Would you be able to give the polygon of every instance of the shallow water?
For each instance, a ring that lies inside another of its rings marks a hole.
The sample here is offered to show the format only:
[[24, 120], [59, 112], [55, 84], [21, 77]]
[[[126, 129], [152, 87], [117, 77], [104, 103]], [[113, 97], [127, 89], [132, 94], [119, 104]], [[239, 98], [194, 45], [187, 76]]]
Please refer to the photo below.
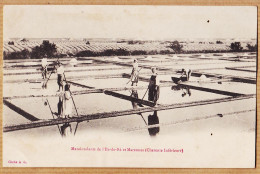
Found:
[[[190, 163], [194, 167], [243, 167], [248, 162], [254, 164], [255, 133], [256, 117], [255, 111], [256, 107], [256, 98], [241, 100], [158, 111], [157, 113], [150, 112], [86, 121], [79, 123], [75, 136], [73, 136], [77, 123], [71, 123], [72, 134], [62, 138], [57, 125], [3, 133], [4, 161], [4, 166], [13, 166], [7, 163], [6, 159], [20, 159], [27, 160], [29, 166], [87, 166], [92, 167], [96, 166], [133, 167], [131, 160], [139, 163], [139, 167], [154, 166], [190, 167]], [[133, 102], [101, 93], [73, 95], [78, 113], [84, 115], [133, 109]], [[164, 68], [180, 69], [187, 67], [195, 70], [209, 68], [208, 73], [228, 74], [232, 71], [212, 70], [218, 68], [244, 66], [252, 66], [256, 63], [235, 62], [220, 60], [196, 59], [186, 58], [193, 55], [182, 55], [181, 61], [173, 57], [174, 62], [165, 63], [161, 60], [171, 60], [168, 55], [155, 57], [156, 63], [142, 59], [139, 64], [157, 66]], [[174, 104], [229, 97], [227, 96], [185, 88], [177, 88], [175, 84], [171, 87], [161, 87], [161, 92], [158, 104]], [[31, 97], [22, 99], [13, 99], [9, 101], [29, 113], [40, 119], [53, 119], [52, 112], [57, 112], [58, 97]], [[28, 95], [55, 95], [58, 88], [55, 74], [49, 82], [46, 90], [41, 89], [41, 83], [3, 83], [4, 97]], [[142, 153], [104, 152], [97, 153], [93, 152], [75, 152], [70, 150], [71, 146], [80, 147], [89, 147], [142, 148], [146, 147], [155, 148], [169, 148], [184, 149], [184, 153], [180, 154], [172, 153], [159, 154], [153, 153], [144, 154]], [[222, 84], [207, 82], [197, 82], [199, 78], [191, 77], [190, 85], [246, 94], [256, 94], [256, 85], [236, 82], [222, 82]], [[86, 75], [101, 75], [131, 73], [131, 67], [120, 66], [102, 63], [94, 66], [76, 67], [75, 70], [85, 69], [92, 70], [102, 68], [107, 69], [102, 71], [91, 71], [66, 73], [67, 77]], [[74, 82], [96, 88], [122, 88], [131, 86], [128, 78], [117, 78], [101, 79], [87, 78], [82, 80], [71, 80]], [[3, 125], [26, 123], [30, 121], [3, 105]], [[42, 78], [38, 75], [20, 76], [13, 75], [4, 77], [12, 80], [31, 78]], [[162, 80], [171, 81], [171, 76], [179, 76], [173, 73], [166, 75], [160, 75]], [[137, 90], [139, 99], [142, 99], [146, 92], [146, 88]], [[71, 85], [72, 92], [90, 89]], [[116, 92], [127, 96], [131, 95], [132, 90], [121, 90]], [[244, 74], [245, 77], [252, 74], [234, 70], [233, 76]], [[147, 87], [149, 82], [139, 81], [138, 86]], [[132, 59], [119, 58], [119, 62], [127, 62], [132, 63]], [[28, 72], [32, 70], [10, 70], [4, 72]], [[142, 74], [151, 70], [145, 69], [140, 72], [143, 77], [150, 77]], [[224, 160], [222, 165], [215, 161], [220, 158]], [[75, 108], [72, 104], [72, 115], [76, 115]], [[50, 104], [51, 110], [45, 103], [46, 99]], [[123, 69], [117, 70], [109, 70], [114, 67]], [[201, 159], [197, 162], [198, 153]], [[247, 110], [241, 114], [236, 112]], [[147, 93], [143, 99], [147, 100]], [[73, 66], [67, 69], [74, 70]], [[211, 55], [205, 53], [205, 57]], [[232, 163], [236, 159], [236, 164]]]

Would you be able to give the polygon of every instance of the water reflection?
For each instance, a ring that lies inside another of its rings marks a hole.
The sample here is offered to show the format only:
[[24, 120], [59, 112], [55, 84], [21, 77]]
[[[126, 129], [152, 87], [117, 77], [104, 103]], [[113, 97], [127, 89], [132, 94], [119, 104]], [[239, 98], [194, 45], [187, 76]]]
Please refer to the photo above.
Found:
[[178, 86], [172, 86], [172, 88], [171, 89], [175, 91], [181, 91], [181, 96], [183, 97], [187, 96], [190, 97], [191, 95], [191, 91], [189, 87], [181, 85], [176, 85]]
[[60, 132], [62, 137], [66, 137], [72, 135], [72, 128], [70, 123], [67, 123], [63, 124], [60, 128], [61, 132]]
[[[147, 123], [143, 116], [143, 114], [141, 113], [137, 114], [141, 116], [145, 124], [149, 126], [152, 125], [159, 124], [159, 119], [157, 113], [157, 111], [154, 111], [153, 114], [148, 116], [148, 125]], [[160, 127], [158, 126], [156, 127], [148, 127], [148, 131], [150, 136], [156, 136], [156, 134], [158, 134], [160, 130]], [[139, 107], [143, 107], [143, 105], [139, 103], [132, 101], [131, 101], [133, 108], [133, 109], [137, 109]], [[134, 98], [138, 99], [138, 94], [137, 90], [133, 89], [130, 96]]]
[[[46, 103], [48, 104], [50, 109], [53, 116], [53, 119], [55, 119], [55, 118], [54, 115], [55, 116], [59, 119], [61, 119], [65, 117], [66, 118], [65, 116], [66, 112], [66, 106], [65, 99], [66, 101], [65, 94], [64, 92], [60, 92], [58, 98], [57, 108], [57, 112], [53, 112], [49, 103], [47, 99], [46, 98]], [[72, 128], [70, 123], [65, 123], [60, 126], [58, 123], [57, 125], [59, 132], [62, 137], [66, 137], [70, 135], [72, 135]]]
[[[159, 119], [157, 114], [157, 110], [156, 112], [155, 110], [153, 114], [148, 116], [148, 123], [149, 127], [151, 125], [159, 124]], [[160, 127], [158, 126], [156, 127], [152, 127], [148, 128], [149, 135], [151, 136], [155, 136], [159, 133], [160, 129]]]
[[[139, 99], [137, 90], [136, 89], [132, 89], [130, 97], [132, 97], [138, 99]], [[134, 102], [136, 101], [131, 101], [133, 108], [134, 109], [138, 108], [139, 107], [137, 106], [142, 107], [144, 106], [140, 103]]]

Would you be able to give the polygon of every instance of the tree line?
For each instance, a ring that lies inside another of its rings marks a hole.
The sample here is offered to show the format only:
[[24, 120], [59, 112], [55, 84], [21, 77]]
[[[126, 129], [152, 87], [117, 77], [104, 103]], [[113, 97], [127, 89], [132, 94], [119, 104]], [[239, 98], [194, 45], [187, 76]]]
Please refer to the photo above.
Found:
[[[84, 57], [88, 57], [109, 56], [121, 56], [140, 55], [144, 55], [165, 54], [169, 54], [190, 53], [198, 53], [195, 51], [185, 51], [183, 50], [183, 46], [180, 42], [176, 41], [170, 42], [168, 46], [169, 49], [165, 50], [153, 50], [149, 51], [143, 50], [137, 50], [131, 51], [124, 49], [109, 49], [102, 51], [97, 51], [85, 50], [74, 54], [70, 54], [69, 56]], [[63, 57], [68, 56], [63, 54], [58, 53], [57, 48], [57, 46], [53, 43], [48, 42], [50, 41], [44, 40], [41, 45], [34, 47], [33, 47], [31, 51], [25, 49], [21, 51], [10, 52], [8, 53], [4, 52], [4, 56], [3, 54], [4, 59], [39, 59], [44, 58]], [[231, 52], [238, 52], [247, 51], [256, 52], [257, 50], [257, 44], [253, 45], [247, 44], [247, 49], [246, 50], [242, 47], [240, 42], [232, 42], [229, 47]], [[225, 50], [223, 51], [205, 50], [201, 52], [207, 53], [222, 52], [226, 52]]]

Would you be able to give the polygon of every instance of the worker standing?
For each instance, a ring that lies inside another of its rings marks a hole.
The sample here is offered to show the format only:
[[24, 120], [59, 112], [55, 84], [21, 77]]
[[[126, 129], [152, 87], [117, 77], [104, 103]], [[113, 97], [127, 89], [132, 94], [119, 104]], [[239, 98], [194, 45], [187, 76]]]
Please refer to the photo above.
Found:
[[46, 79], [47, 75], [47, 71], [48, 65], [47, 58], [43, 58], [41, 62], [41, 67], [42, 65], [41, 71], [42, 69], [42, 75], [43, 79]]
[[133, 66], [130, 79], [132, 83], [131, 86], [134, 86], [134, 83], [136, 87], [139, 79], [138, 64], [136, 59], [134, 59]]
[[57, 64], [58, 65], [57, 72], [57, 81], [59, 88], [58, 92], [64, 91], [63, 90], [64, 76], [64, 68], [62, 64], [58, 61]]
[[160, 88], [159, 86], [160, 84], [157, 72], [156, 73], [156, 68], [152, 67], [154, 68], [151, 69], [153, 74], [152, 74], [150, 79], [148, 88], [149, 92], [148, 93], [148, 99], [149, 101], [153, 101], [156, 106], [157, 103], [159, 98], [160, 92]]
[[72, 97], [70, 91], [70, 85], [68, 84], [65, 85], [64, 100], [64, 112], [65, 118], [70, 118], [70, 117], [72, 113]]

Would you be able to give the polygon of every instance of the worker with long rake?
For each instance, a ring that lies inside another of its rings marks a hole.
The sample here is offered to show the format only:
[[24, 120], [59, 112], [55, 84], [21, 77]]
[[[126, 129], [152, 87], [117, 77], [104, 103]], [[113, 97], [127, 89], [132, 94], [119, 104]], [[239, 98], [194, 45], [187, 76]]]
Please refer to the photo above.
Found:
[[[56, 62], [56, 65], [55, 65], [53, 70], [51, 72], [48, 78], [46, 78], [46, 79], [43, 83], [42, 88], [45, 89], [43, 88], [47, 89], [47, 85], [49, 80], [50, 80], [51, 75], [57, 71], [57, 65], [59, 69], [60, 66], [61, 68], [61, 63], [59, 61], [59, 57]], [[58, 85], [60, 85], [59, 81], [62, 83], [63, 83], [62, 76], [59, 77], [59, 74], [58, 77]], [[58, 73], [62, 75], [62, 68], [64, 73], [64, 70], [63, 65], [62, 67], [59, 71], [61, 71]], [[63, 85], [62, 84], [62, 89], [63, 89]], [[59, 90], [60, 92], [60, 87]]]
[[43, 58], [41, 62], [42, 64], [41, 63], [42, 68], [41, 66], [42, 74], [42, 78], [45, 79], [47, 78], [48, 69], [47, 71], [48, 65], [47, 58]]
[[156, 106], [159, 98], [160, 92], [160, 86], [159, 88], [160, 83], [157, 72], [156, 73], [156, 68], [154, 67], [151, 69], [153, 74], [152, 74], [149, 82], [148, 91], [149, 89], [148, 95], [148, 99], [149, 101], [153, 101]]
[[57, 83], [59, 87], [58, 93], [59, 92], [63, 91], [64, 83], [64, 68], [62, 64], [58, 61], [57, 64], [58, 65], [57, 72]]
[[134, 83], [136, 87], [139, 79], [139, 77], [138, 64], [136, 59], [134, 59], [133, 66], [131, 74], [130, 81], [132, 82], [131, 86], [134, 86]]

